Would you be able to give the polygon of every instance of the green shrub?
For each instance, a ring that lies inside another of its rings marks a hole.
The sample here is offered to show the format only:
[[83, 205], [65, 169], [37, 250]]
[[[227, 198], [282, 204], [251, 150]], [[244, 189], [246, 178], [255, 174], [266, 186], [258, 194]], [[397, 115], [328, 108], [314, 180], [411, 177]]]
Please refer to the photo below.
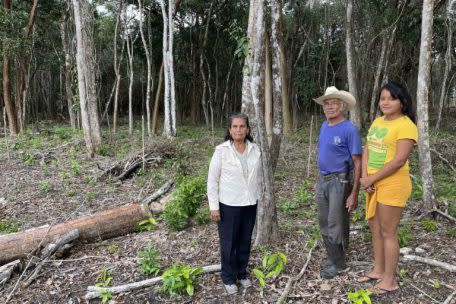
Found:
[[147, 245], [147, 247], [139, 251], [138, 255], [143, 258], [138, 260], [138, 262], [141, 266], [140, 267], [140, 272], [148, 276], [155, 275], [159, 273], [161, 265], [158, 261], [158, 259], [160, 256], [159, 252], [157, 251], [153, 245], [149, 242]]
[[210, 220], [210, 211], [209, 207], [205, 204], [205, 205], [200, 206], [197, 210], [194, 217], [195, 221], [200, 225], [202, 225], [208, 223]]
[[188, 218], [195, 215], [197, 209], [205, 195], [206, 191], [206, 187], [204, 179], [200, 177], [191, 178], [189, 177], [184, 177], [176, 190], [174, 190], [172, 195], [173, 197], [171, 201], [166, 204], [162, 217], [164, 220], [167, 227], [174, 230], [181, 230], [185, 228], [188, 222]]
[[311, 181], [309, 180], [305, 180], [300, 186], [295, 194], [295, 199], [298, 204], [302, 206], [307, 204], [313, 201], [314, 197], [313, 193], [308, 189], [311, 187]]
[[72, 197], [76, 195], [76, 190], [74, 189], [69, 189], [67, 192], [67, 196]]
[[12, 218], [6, 217], [7, 218], [0, 219], [0, 231], [3, 233], [14, 233], [19, 231], [19, 228], [20, 226], [18, 221]]
[[163, 282], [162, 285], [161, 290], [171, 296], [175, 296], [182, 293], [182, 292], [186, 291], [188, 295], [193, 296], [194, 292], [194, 287], [196, 283], [196, 276], [203, 272], [203, 270], [201, 267], [194, 269], [190, 268], [189, 266], [178, 263], [174, 263], [171, 267], [167, 269], [163, 272], [162, 277]]
[[86, 197], [87, 201], [91, 201], [95, 199], [97, 196], [97, 192], [94, 190], [90, 190], [92, 191], [88, 191], [86, 194]]
[[70, 166], [71, 170], [72, 171], [74, 175], [79, 175], [81, 171], [81, 167], [79, 163], [75, 160], [71, 160], [70, 162]]
[[[107, 269], [102, 269], [97, 279], [97, 284], [96, 282], [95, 286], [100, 287], [107, 287], [110, 283], [112, 279], [111, 275], [111, 271]], [[107, 291], [106, 289], [102, 288], [100, 292], [101, 300], [102, 298], [102, 303], [107, 303], [112, 297], [112, 293]]]
[[400, 248], [405, 247], [409, 244], [410, 241], [414, 240], [411, 229], [412, 227], [412, 223], [403, 223], [405, 224], [401, 224], [400, 228], [398, 230], [397, 236]]
[[428, 232], [432, 232], [437, 230], [438, 226], [438, 225], [437, 221], [429, 219], [423, 219], [421, 222], [421, 226]]

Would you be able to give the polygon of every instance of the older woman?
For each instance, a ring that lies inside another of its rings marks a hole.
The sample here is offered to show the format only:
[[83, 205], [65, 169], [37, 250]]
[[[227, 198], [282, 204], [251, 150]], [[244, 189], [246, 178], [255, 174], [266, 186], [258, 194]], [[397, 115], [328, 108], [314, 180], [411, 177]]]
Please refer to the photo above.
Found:
[[251, 137], [248, 116], [242, 113], [234, 113], [229, 118], [228, 127], [224, 143], [217, 146], [210, 163], [207, 185], [207, 193], [212, 219], [218, 223], [221, 254], [221, 278], [228, 294], [234, 294], [238, 292], [237, 281], [245, 288], [251, 286], [251, 282], [247, 277], [246, 268], [249, 260], [252, 231], [255, 223], [258, 195], [258, 182], [260, 159], [260, 150]]

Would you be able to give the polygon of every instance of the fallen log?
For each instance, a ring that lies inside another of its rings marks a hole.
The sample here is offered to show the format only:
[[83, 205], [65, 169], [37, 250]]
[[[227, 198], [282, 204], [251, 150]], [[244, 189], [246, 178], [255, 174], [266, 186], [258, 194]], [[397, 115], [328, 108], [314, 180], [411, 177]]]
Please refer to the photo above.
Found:
[[137, 223], [143, 219], [151, 217], [148, 207], [140, 204], [132, 203], [123, 206], [75, 219], [50, 227], [48, 225], [11, 234], [0, 236], [0, 264], [8, 262], [12, 260], [24, 258], [27, 254], [35, 250], [39, 244], [45, 245], [53, 241], [60, 236], [67, 233], [72, 230], [77, 229], [80, 233], [79, 240], [86, 241], [100, 240], [126, 234], [134, 231]]
[[[87, 300], [93, 299], [101, 297], [103, 292], [108, 292], [112, 294], [117, 294], [134, 290], [149, 287], [154, 285], [162, 281], [162, 277], [155, 277], [150, 279], [112, 287], [107, 287], [87, 286], [87, 292], [85, 298]], [[221, 264], [214, 264], [216, 265], [203, 266], [203, 273], [209, 273], [216, 272], [221, 270]]]
[[[138, 223], [143, 220], [152, 217], [153, 212], [162, 210], [162, 206], [171, 199], [171, 196], [166, 196], [160, 200], [147, 204], [143, 204], [133, 203], [100, 212], [90, 215], [71, 220], [52, 226], [48, 225], [19, 232], [0, 236], [0, 265], [14, 260], [23, 258], [40, 247], [44, 246], [70, 231], [75, 229], [79, 231], [79, 236], [78, 240], [87, 242], [106, 239], [121, 235], [124, 235], [134, 231]], [[161, 191], [164, 186], [170, 182], [168, 182], [155, 192]]]

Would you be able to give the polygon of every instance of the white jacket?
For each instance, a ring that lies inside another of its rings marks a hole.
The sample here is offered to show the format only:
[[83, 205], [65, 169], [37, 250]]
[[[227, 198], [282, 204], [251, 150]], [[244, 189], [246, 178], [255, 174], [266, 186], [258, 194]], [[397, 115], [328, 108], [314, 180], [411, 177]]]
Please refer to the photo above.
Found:
[[210, 210], [219, 210], [219, 202], [232, 206], [244, 206], [255, 205], [258, 199], [259, 181], [261, 164], [259, 147], [255, 144], [247, 141], [246, 151], [247, 155], [248, 179], [245, 180], [240, 160], [238, 158], [229, 140], [216, 147], [210, 163], [207, 184], [207, 193]]

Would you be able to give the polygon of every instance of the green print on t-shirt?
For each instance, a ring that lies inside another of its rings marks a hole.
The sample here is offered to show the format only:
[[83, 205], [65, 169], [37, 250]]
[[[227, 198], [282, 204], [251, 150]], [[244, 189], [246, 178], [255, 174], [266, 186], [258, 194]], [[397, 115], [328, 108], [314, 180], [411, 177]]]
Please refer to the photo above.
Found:
[[387, 135], [389, 129], [385, 128], [379, 128], [375, 126], [368, 132], [367, 139], [369, 144], [368, 147], [368, 167], [375, 169], [381, 168], [384, 164], [386, 159], [388, 148], [383, 142], [383, 138]]

